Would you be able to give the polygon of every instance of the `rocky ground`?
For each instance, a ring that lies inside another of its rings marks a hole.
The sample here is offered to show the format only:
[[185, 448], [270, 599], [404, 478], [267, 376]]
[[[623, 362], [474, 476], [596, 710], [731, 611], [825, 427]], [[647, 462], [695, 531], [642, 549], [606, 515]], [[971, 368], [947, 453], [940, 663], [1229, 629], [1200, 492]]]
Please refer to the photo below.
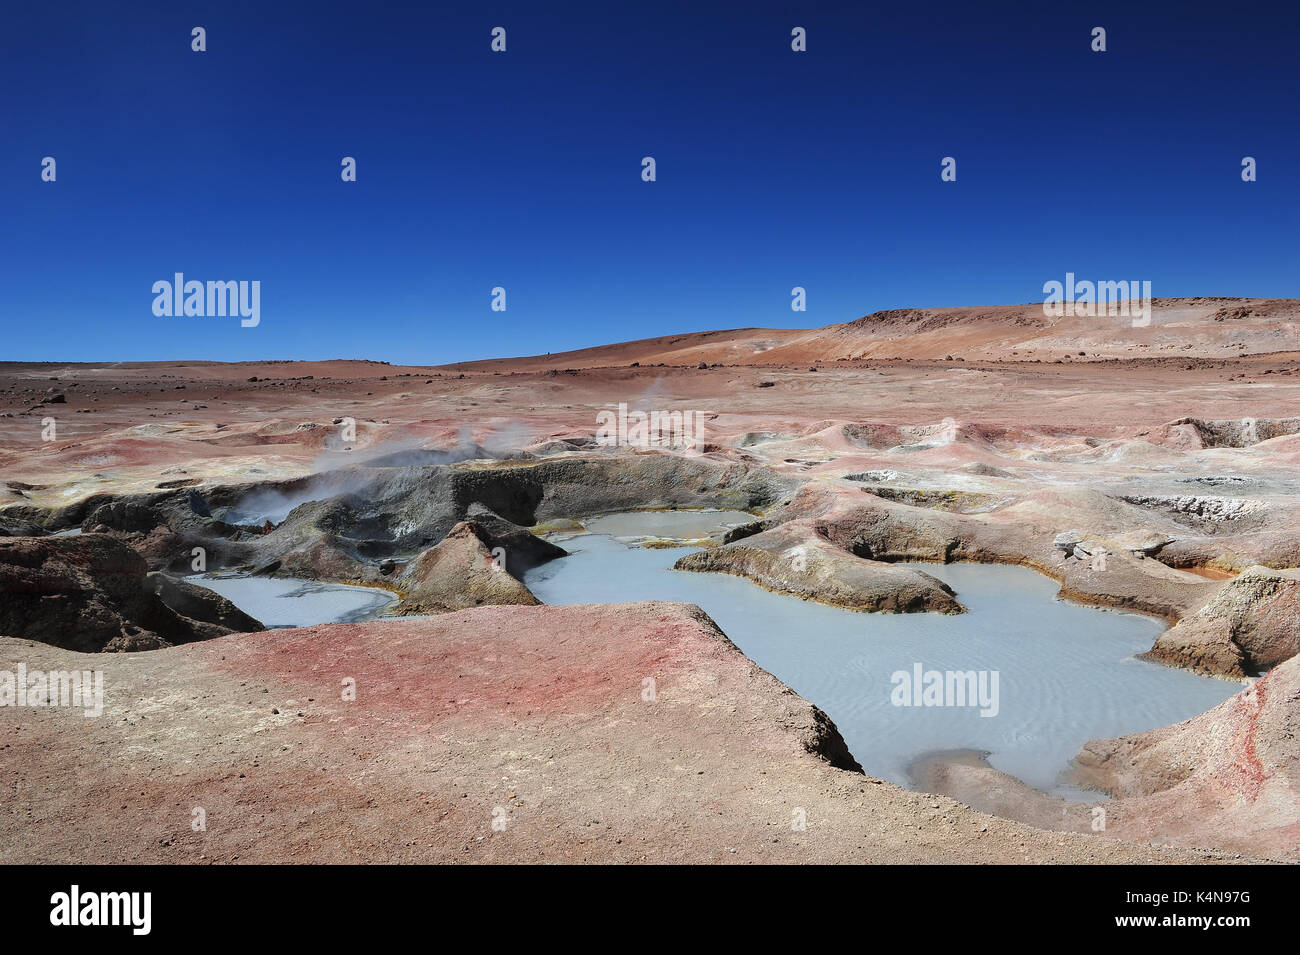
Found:
[[1143, 846], [1043, 830], [972, 811], [947, 798], [913, 793], [860, 774], [826, 716], [743, 657], [703, 614], [688, 605], [650, 603], [601, 607], [489, 607], [409, 620], [262, 632], [144, 654], [84, 656], [12, 639], [0, 639], [0, 667], [101, 667], [105, 672], [106, 711], [98, 721], [38, 707], [7, 714], [0, 736], [5, 775], [0, 850], [7, 862], [846, 862], [1190, 862], [1220, 860], [1220, 854]]
[[[1300, 844], [1294, 676], [1300, 485], [1300, 349], [1296, 301], [1203, 299], [1158, 302], [1150, 328], [1082, 319], [1044, 320], [1040, 307], [896, 311], [821, 330], [712, 332], [534, 358], [419, 369], [363, 362], [0, 366], [0, 629], [4, 656], [31, 666], [86, 666], [80, 650], [162, 649], [92, 658], [110, 677], [107, 716], [75, 725], [57, 710], [7, 710], [0, 759], [9, 780], [0, 847], [6, 858], [406, 859], [1079, 860], [1167, 859], [1206, 849], [1293, 860]], [[812, 708], [755, 668], [691, 611], [661, 605], [577, 610], [537, 607], [518, 576], [557, 552], [532, 533], [584, 516], [649, 505], [748, 509], [756, 521], [683, 566], [744, 575], [771, 589], [867, 612], [962, 612], [959, 593], [894, 562], [970, 560], [1021, 563], [1057, 578], [1066, 598], [1159, 615], [1174, 624], [1150, 650], [1151, 659], [1235, 680], [1273, 672], [1196, 723], [1089, 746], [1078, 760], [1086, 782], [1114, 793], [1116, 820], [1101, 836], [1044, 797], [960, 754], [929, 766], [931, 789], [1025, 824], [992, 819], [944, 798], [906, 793], [826, 762], [833, 726], [808, 750]], [[441, 617], [238, 636], [232, 607], [202, 605], [174, 579], [192, 569], [196, 547], [209, 566], [364, 584], [397, 592], [401, 611]], [[703, 428], [685, 448], [604, 448], [595, 441], [600, 413], [622, 403], [635, 411], [697, 411]], [[341, 707], [315, 679], [334, 676], [347, 665], [388, 689]], [[639, 686], [665, 672], [680, 695], [671, 723], [643, 718]], [[189, 806], [204, 804], [259, 821], [199, 837], [188, 830]], [[115, 798], [88, 812], [77, 775]], [[787, 816], [802, 804], [811, 822], [796, 841]], [[526, 769], [556, 796], [523, 795]], [[504, 833], [490, 829], [497, 805], [511, 817]], [[417, 677], [395, 677], [399, 658]]]

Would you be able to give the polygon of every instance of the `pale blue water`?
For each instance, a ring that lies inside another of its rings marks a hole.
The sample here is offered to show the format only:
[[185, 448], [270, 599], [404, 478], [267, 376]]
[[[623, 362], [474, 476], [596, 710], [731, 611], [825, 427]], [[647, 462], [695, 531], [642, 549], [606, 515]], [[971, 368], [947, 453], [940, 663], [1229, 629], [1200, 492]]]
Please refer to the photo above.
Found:
[[209, 589], [225, 597], [241, 610], [260, 621], [268, 628], [302, 627], [326, 623], [361, 621], [377, 616], [397, 599], [394, 595], [379, 589], [326, 583], [302, 579], [265, 577], [231, 574], [203, 574], [186, 577], [189, 582]]
[[[586, 534], [563, 541], [570, 555], [529, 571], [524, 581], [538, 598], [548, 604], [601, 603], [648, 600], [684, 601], [700, 605], [750, 658], [827, 712], [842, 732], [853, 754], [870, 774], [911, 786], [906, 768], [918, 757], [941, 750], [968, 749], [988, 751], [990, 764], [1039, 788], [1077, 799], [1078, 791], [1059, 784], [1059, 777], [1085, 741], [1169, 725], [1201, 713], [1240, 691], [1242, 686], [1135, 659], [1134, 654], [1147, 650], [1166, 624], [1144, 616], [1089, 608], [1055, 599], [1057, 583], [1028, 569], [999, 565], [913, 565], [947, 582], [970, 612], [960, 615], [855, 613], [769, 592], [739, 577], [671, 570], [672, 564], [693, 547], [655, 549], [632, 547], [608, 536]], [[982, 718], [975, 708], [894, 706], [891, 673], [911, 670], [918, 661], [927, 670], [998, 671], [998, 715]], [[621, 534], [635, 536], [637, 517], [624, 514], [617, 525]], [[647, 513], [645, 527], [660, 519]]]

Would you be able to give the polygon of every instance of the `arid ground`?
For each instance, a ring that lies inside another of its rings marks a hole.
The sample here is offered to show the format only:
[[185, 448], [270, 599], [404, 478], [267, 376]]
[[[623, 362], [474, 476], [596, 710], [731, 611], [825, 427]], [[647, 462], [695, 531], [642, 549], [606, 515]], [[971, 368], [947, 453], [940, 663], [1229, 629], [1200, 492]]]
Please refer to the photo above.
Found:
[[[690, 334], [569, 353], [429, 368], [358, 362], [0, 364], [0, 671], [102, 669], [106, 704], [98, 719], [62, 707], [0, 707], [0, 859], [17, 862], [443, 861], [968, 862], [1300, 861], [1300, 372], [1300, 300], [1159, 299], [1147, 328], [1116, 318], [1046, 319], [1040, 305], [885, 312], [822, 330], [740, 330]], [[1076, 759], [1076, 781], [1111, 795], [1105, 832], [1094, 832], [1086, 813], [969, 759], [934, 763], [921, 794], [872, 778], [825, 715], [747, 659], [703, 613], [680, 603], [542, 607], [515, 574], [492, 566], [495, 548], [533, 564], [556, 556], [538, 536], [547, 528], [618, 509], [719, 506], [750, 511], [755, 519], [679, 567], [745, 576], [770, 589], [871, 613], [960, 611], [942, 585], [898, 561], [1022, 563], [1060, 581], [1062, 598], [1156, 615], [1170, 622], [1147, 656], [1243, 685], [1227, 703], [1180, 725], [1088, 744]], [[264, 632], [226, 602], [181, 582], [198, 547], [209, 566], [380, 587], [397, 595], [405, 618]], [[698, 412], [703, 429], [684, 445], [610, 448], [595, 441], [600, 414], [623, 404], [632, 412]], [[254, 527], [246, 514], [270, 501], [287, 513]]]

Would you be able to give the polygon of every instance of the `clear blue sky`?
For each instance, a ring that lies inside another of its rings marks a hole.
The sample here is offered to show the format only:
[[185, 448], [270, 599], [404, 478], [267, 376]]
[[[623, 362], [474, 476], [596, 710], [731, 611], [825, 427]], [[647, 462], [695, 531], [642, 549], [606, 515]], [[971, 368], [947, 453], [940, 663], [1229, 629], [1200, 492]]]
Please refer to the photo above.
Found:
[[[0, 37], [0, 360], [301, 359], [348, 357], [427, 363], [545, 352], [684, 331], [747, 326], [808, 327], [853, 319], [882, 307], [1041, 302], [1043, 283], [1071, 272], [1091, 280], [1149, 279], [1156, 295], [1300, 296], [1300, 15], [1295, 4], [1101, 3], [487, 3], [59, 2], [8, 4]], [[180, 271], [190, 278], [260, 280], [262, 324], [249, 330], [230, 318], [155, 318], [151, 285]], [[808, 29], [808, 53], [790, 51], [791, 27]], [[357, 157], [358, 182], [340, 181], [341, 157]], [[940, 182], [941, 157], [957, 158], [957, 183]], [[491, 27], [507, 28], [507, 53], [489, 50]], [[190, 51], [191, 27], [207, 28], [207, 53]], [[1091, 27], [1107, 28], [1107, 53], [1090, 51]], [[790, 288], [807, 288], [808, 311], [790, 311]], [[1243, 184], [1239, 163], [1255, 156], [1260, 180]], [[489, 310], [492, 287], [506, 287], [508, 311]], [[655, 156], [659, 180], [642, 182], [640, 159]], [[57, 182], [40, 182], [43, 156], [57, 159]]]

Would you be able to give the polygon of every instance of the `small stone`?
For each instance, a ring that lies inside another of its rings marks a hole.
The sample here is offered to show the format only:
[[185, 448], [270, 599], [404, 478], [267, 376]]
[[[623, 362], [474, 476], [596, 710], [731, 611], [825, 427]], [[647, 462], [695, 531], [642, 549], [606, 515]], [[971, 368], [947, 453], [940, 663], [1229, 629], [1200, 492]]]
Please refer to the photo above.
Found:
[[1071, 530], [1056, 535], [1053, 541], [1054, 547], [1067, 553], [1068, 554], [1072, 552], [1073, 548], [1083, 540], [1083, 536], [1080, 531]]

